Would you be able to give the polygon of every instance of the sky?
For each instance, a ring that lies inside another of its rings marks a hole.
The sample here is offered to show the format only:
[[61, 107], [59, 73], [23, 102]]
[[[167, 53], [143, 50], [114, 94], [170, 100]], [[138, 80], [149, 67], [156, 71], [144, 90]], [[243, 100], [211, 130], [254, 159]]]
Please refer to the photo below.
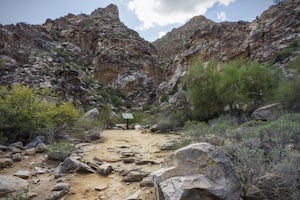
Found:
[[120, 19], [126, 26], [136, 31], [145, 39], [151, 42], [161, 37], [169, 31], [182, 25], [194, 16], [201, 15], [216, 22], [229, 21], [237, 21], [241, 20], [251, 22], [265, 10], [273, 4], [273, 0], [0, 0], [0, 23], [3, 25], [21, 22], [32, 24], [43, 24], [48, 18], [55, 19], [68, 14], [68, 13], [77, 14], [83, 13], [88, 14], [98, 8], [103, 8], [110, 4], [114, 4], [118, 6]]

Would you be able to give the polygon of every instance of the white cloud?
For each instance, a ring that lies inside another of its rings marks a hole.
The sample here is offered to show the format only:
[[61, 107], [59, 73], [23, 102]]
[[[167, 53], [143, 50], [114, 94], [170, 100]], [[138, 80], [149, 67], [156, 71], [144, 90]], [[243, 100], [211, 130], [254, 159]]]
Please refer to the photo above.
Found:
[[217, 18], [221, 21], [225, 21], [227, 18], [227, 16], [225, 12], [223, 11], [221, 11], [217, 13]]
[[170, 24], [180, 23], [182, 24], [188, 19], [194, 16], [199, 15], [204, 15], [207, 10], [212, 7], [216, 3], [222, 4], [228, 6], [232, 2], [236, 0], [174, 0], [129, 0], [128, 5], [127, 3], [127, 8], [135, 13], [137, 17], [143, 24], [138, 29], [145, 30], [157, 25], [164, 26]]
[[163, 31], [161, 32], [159, 32], [159, 38], [164, 37], [162, 36], [166, 35], [167, 32]]

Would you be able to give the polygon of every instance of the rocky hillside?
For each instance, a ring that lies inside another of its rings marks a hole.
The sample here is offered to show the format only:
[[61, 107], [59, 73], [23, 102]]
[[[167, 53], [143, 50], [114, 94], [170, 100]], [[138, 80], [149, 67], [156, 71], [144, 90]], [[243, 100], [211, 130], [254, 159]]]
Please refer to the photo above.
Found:
[[258, 17], [251, 23], [242, 21], [236, 22], [227, 22], [217, 23], [207, 19], [202, 16], [194, 17], [186, 25], [174, 30], [159, 40], [153, 43], [158, 50], [160, 55], [166, 52], [170, 53], [168, 59], [164, 59], [165, 72], [164, 73], [167, 81], [161, 83], [158, 90], [158, 95], [161, 99], [164, 95], [172, 94], [171, 98], [169, 98], [169, 102], [175, 102], [180, 95], [181, 79], [186, 72], [190, 60], [195, 56], [200, 58], [204, 62], [215, 59], [222, 63], [237, 58], [244, 58], [261, 62], [265, 62], [271, 59], [275, 53], [288, 47], [297, 39], [300, 38], [300, 6], [300, 1], [286, 0], [282, 2], [272, 6]]
[[[26, 84], [32, 86], [48, 87], [54, 89], [68, 99], [76, 102], [80, 104], [98, 106], [109, 101], [104, 96], [112, 96], [103, 91], [111, 91], [108, 86], [121, 91], [126, 98], [140, 104], [151, 103], [155, 98], [155, 93], [158, 83], [158, 79], [160, 72], [156, 50], [151, 44], [144, 40], [134, 31], [127, 28], [119, 19], [118, 10], [115, 5], [110, 5], [105, 8], [100, 8], [96, 10], [89, 15], [81, 14], [76, 16], [72, 14], [53, 20], [49, 19], [42, 25], [30, 25], [23, 23], [19, 23], [15, 25], [0, 26], [0, 52], [1, 66], [0, 68], [1, 84], [8, 85], [19, 83]], [[119, 103], [124, 100], [118, 100]]]

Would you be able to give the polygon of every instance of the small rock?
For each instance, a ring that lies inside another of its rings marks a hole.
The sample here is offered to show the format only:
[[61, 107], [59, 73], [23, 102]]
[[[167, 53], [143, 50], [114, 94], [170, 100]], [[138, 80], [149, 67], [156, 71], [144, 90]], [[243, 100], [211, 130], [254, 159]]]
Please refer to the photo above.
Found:
[[13, 175], [20, 178], [27, 179], [30, 177], [30, 171], [24, 170], [20, 170], [18, 171]]
[[99, 186], [94, 188], [96, 189], [94, 190], [99, 191], [103, 191], [107, 189], [109, 187], [107, 186]]
[[48, 170], [46, 169], [44, 169], [40, 167], [34, 167], [35, 170], [37, 174], [43, 174], [48, 172]]
[[153, 124], [150, 128], [151, 133], [152, 132], [156, 132], [158, 129], [158, 125], [156, 123], [154, 126]]
[[140, 184], [140, 187], [153, 187], [154, 185], [152, 178], [153, 177], [148, 176], [144, 178], [143, 179]]
[[140, 161], [136, 161], [135, 163], [136, 165], [140, 165], [153, 164], [151, 165], [156, 164], [158, 164], [154, 161], [146, 160], [138, 160]]
[[109, 164], [104, 164], [100, 166], [99, 167], [97, 171], [98, 173], [105, 176], [109, 174], [112, 170], [113, 169], [111, 165]]
[[22, 155], [19, 153], [15, 153], [17, 154], [13, 154], [11, 157], [14, 163], [15, 162], [20, 162], [22, 159]]
[[29, 149], [25, 149], [25, 152], [23, 152], [27, 155], [34, 155], [35, 153], [35, 148], [31, 148]]
[[104, 161], [96, 157], [95, 157], [92, 159], [98, 163], [96, 164], [102, 165]]
[[13, 160], [10, 158], [0, 158], [0, 169], [3, 168], [10, 166], [13, 164]]
[[69, 172], [74, 172], [78, 169], [79, 165], [78, 161], [70, 158], [66, 158], [63, 162], [61, 162], [55, 170], [55, 178], [59, 178], [59, 177], [63, 176], [64, 173]]
[[76, 172], [81, 173], [95, 173], [95, 170], [94, 170], [88, 165], [82, 162], [78, 161], [77, 160], [78, 164], [78, 167], [76, 171]]
[[141, 200], [140, 196], [139, 198], [141, 190], [140, 192], [140, 190], [130, 196], [125, 199], [128, 200]]
[[9, 147], [13, 147], [21, 149], [23, 149], [23, 144], [20, 140], [19, 142], [13, 143], [9, 145]]
[[36, 145], [35, 149], [37, 153], [42, 153], [46, 151], [47, 149], [47, 147], [45, 143], [40, 143]]
[[128, 173], [123, 179], [124, 182], [137, 182], [142, 180], [143, 178], [148, 176], [150, 174], [148, 173], [136, 171], [132, 171]]
[[98, 129], [96, 128], [89, 130], [84, 132], [84, 136], [85, 142], [92, 142], [97, 140], [100, 139], [100, 133]]
[[124, 158], [123, 161], [125, 163], [134, 163], [135, 161], [135, 159], [133, 158]]
[[58, 191], [65, 190], [69, 191], [71, 187], [69, 183], [65, 183], [61, 182], [62, 183], [57, 183], [52, 190], [53, 191]]

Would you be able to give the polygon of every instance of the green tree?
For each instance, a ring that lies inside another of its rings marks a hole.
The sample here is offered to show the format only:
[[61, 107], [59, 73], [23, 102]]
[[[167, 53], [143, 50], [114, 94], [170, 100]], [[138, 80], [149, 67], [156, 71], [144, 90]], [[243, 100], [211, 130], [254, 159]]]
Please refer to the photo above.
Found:
[[187, 94], [191, 104], [194, 117], [201, 120], [206, 120], [221, 114], [224, 110], [225, 106], [229, 106], [230, 110], [240, 110], [249, 112], [261, 105], [271, 100], [274, 94], [274, 90], [277, 86], [271, 70], [263, 65], [256, 62], [248, 62], [241, 60], [236, 60], [223, 64], [220, 73], [217, 69], [218, 65], [216, 61], [211, 61], [206, 67], [198, 60], [194, 60], [190, 68], [184, 78], [184, 82], [187, 87]]
[[223, 107], [223, 103], [218, 95], [217, 86], [220, 79], [220, 74], [217, 70], [215, 61], [210, 62], [206, 67], [198, 60], [194, 59], [191, 66], [184, 78], [184, 82], [187, 87], [187, 94], [192, 107], [192, 113], [195, 119], [205, 120], [219, 114]]

